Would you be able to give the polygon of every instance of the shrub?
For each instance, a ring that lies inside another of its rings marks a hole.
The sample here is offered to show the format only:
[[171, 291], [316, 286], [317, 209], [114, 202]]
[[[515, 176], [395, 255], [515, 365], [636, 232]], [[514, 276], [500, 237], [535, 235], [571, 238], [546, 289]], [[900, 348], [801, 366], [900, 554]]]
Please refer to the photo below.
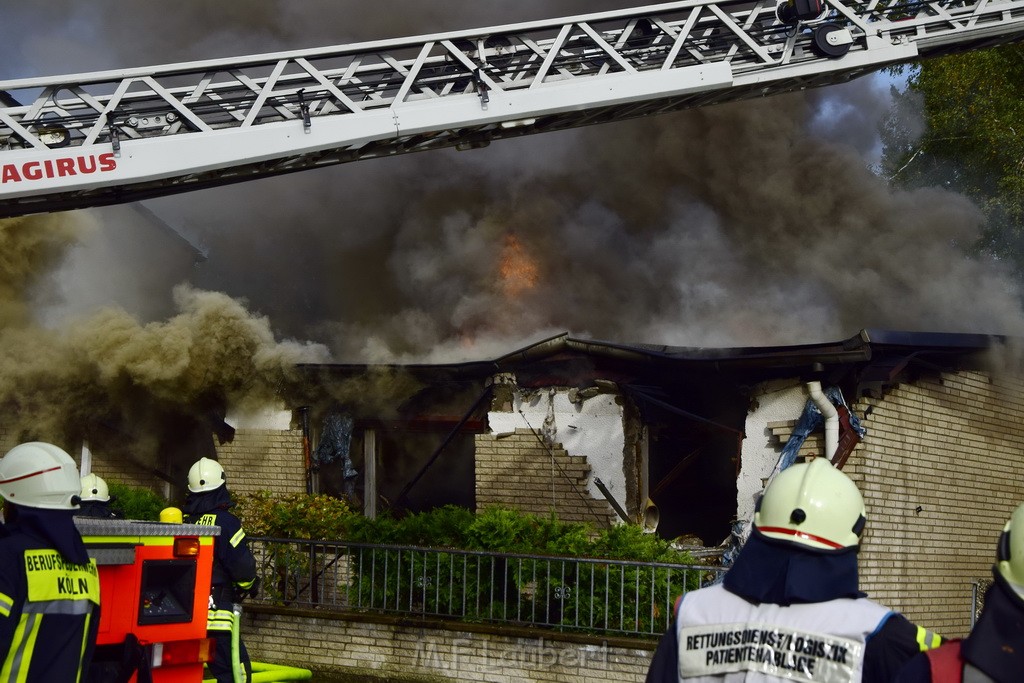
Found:
[[476, 515], [469, 525], [467, 532], [468, 546], [472, 549], [502, 552], [530, 552], [536, 550], [533, 542], [535, 535], [534, 518], [516, 511], [502, 508], [488, 508]]
[[451, 548], [465, 548], [467, 532], [477, 517], [469, 509], [453, 505], [448, 505], [436, 509], [411, 515], [398, 522], [400, 540], [401, 544]]
[[108, 487], [111, 498], [111, 507], [125, 519], [149, 521], [157, 521], [161, 510], [168, 506], [168, 501], [160, 495], [147, 488], [133, 487], [119, 483], [110, 483]]
[[628, 560], [656, 562], [680, 562], [682, 558], [692, 561], [689, 555], [673, 548], [669, 542], [653, 534], [644, 532], [638, 525], [617, 525], [602, 531], [592, 547], [593, 557]]
[[501, 552], [644, 561], [693, 562], [690, 556], [672, 548], [670, 543], [633, 525], [618, 525], [599, 530], [591, 524], [559, 521], [554, 515], [544, 517], [493, 506], [475, 514], [466, 508], [450, 505], [397, 518], [386, 512], [374, 519], [369, 519], [351, 509], [344, 500], [327, 495], [291, 494], [276, 496], [267, 491], [240, 497], [236, 510], [249, 536], [319, 540], [340, 540], [360, 543], [406, 545]]
[[270, 492], [260, 492], [238, 498], [236, 512], [247, 534], [253, 536], [264, 536], [280, 538], [296, 538], [318, 540], [333, 540], [345, 538], [355, 518], [361, 516], [352, 512], [346, 502], [338, 498], [326, 495], [290, 494], [275, 498]]

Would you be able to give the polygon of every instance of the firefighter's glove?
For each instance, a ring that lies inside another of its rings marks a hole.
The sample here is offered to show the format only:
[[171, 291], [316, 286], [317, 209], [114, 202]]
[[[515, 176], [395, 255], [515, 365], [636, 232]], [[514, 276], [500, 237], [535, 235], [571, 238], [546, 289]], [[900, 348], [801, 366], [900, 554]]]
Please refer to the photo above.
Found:
[[250, 582], [239, 582], [234, 585], [234, 602], [240, 602], [245, 599], [253, 599], [258, 596], [261, 580], [257, 577]]

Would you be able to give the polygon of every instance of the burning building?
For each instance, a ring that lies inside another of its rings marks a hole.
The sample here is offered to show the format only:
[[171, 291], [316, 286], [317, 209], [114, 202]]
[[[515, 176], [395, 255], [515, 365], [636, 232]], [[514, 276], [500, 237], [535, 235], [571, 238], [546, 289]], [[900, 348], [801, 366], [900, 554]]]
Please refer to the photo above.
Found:
[[[109, 208], [0, 223], [0, 427], [5, 445], [32, 435], [90, 444], [98, 471], [172, 491], [195, 456], [215, 452], [230, 465], [235, 491], [329, 489], [359, 497], [369, 514], [383, 506], [415, 510], [450, 501], [472, 506], [503, 504], [603, 524], [652, 522], [650, 500], [658, 511], [657, 533], [717, 547], [744, 521], [798, 425], [811, 379], [839, 389], [868, 432], [844, 466], [862, 484], [873, 510], [864, 556], [868, 590], [930, 626], [961, 630], [967, 614], [965, 581], [987, 574], [992, 533], [1021, 493], [1016, 412], [1021, 391], [1014, 363], [991, 364], [993, 340], [973, 332], [1024, 333], [1019, 290], [1003, 264], [968, 254], [983, 225], [976, 206], [940, 189], [894, 191], [869, 168], [875, 121], [887, 104], [866, 78], [848, 86], [511, 141], [464, 153], [440, 152], [342, 167], [152, 201], [146, 206], [191, 237], [171, 245], [110, 229], [120, 219]], [[168, 27], [166, 14], [138, 5], [135, 31], [118, 30], [98, 51], [59, 36], [80, 22], [49, 22], [47, 5], [25, 6], [7, 26], [12, 45], [31, 40], [21, 67], [60, 73], [59, 47], [94, 69], [191, 58], [196, 47], [241, 53], [250, 40], [282, 47], [338, 39], [336, 32], [412, 33], [444, 10], [331, 10], [333, 18], [227, 10], [213, 23], [204, 4], [191, 3]], [[117, 245], [108, 258], [76, 271], [74, 246], [86, 231]], [[107, 3], [79, 19], [101, 32], [128, 19], [125, 8]], [[460, 26], [496, 10], [463, 2]], [[906, 592], [906, 577], [932, 577], [927, 591]], [[335, 424], [339, 447], [322, 449], [327, 424]], [[878, 329], [944, 330], [959, 334], [893, 334]], [[284, 407], [284, 417], [253, 418], [268, 405]], [[526, 3], [537, 16], [549, 16], [551, 3]], [[815, 432], [805, 440], [805, 453], [821, 450]], [[644, 340], [647, 344], [607, 343], [595, 339]]]
[[[757, 496], [785, 458], [823, 454], [831, 439], [840, 448], [834, 460], [858, 482], [866, 498], [869, 524], [862, 552], [863, 587], [876, 598], [947, 634], [966, 631], [970, 617], [971, 579], [986, 579], [991, 563], [991, 542], [1009, 511], [1024, 497], [1024, 461], [1020, 459], [1017, 409], [1024, 401], [1024, 387], [1010, 340], [982, 335], [863, 330], [855, 336], [833, 342], [799, 345], [717, 348], [612, 343], [558, 335], [488, 361], [394, 366], [302, 364], [291, 420], [238, 429], [232, 442], [218, 448], [238, 493], [263, 489], [332, 491], [348, 495], [368, 512], [415, 510], [451, 503], [479, 508], [497, 505], [597, 524], [640, 524], [663, 536], [724, 550], [752, 517]], [[812, 386], [821, 386], [846, 420], [830, 431], [828, 420], [808, 428], [804, 421]]]

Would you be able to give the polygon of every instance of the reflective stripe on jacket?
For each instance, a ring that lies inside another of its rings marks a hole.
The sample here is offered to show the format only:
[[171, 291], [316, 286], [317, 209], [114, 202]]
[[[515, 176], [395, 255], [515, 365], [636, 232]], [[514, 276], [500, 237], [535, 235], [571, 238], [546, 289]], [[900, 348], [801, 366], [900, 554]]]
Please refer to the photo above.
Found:
[[39, 546], [39, 541], [24, 535], [13, 535], [0, 540], [0, 679], [6, 683], [77, 683], [83, 680], [83, 672], [91, 659], [98, 627], [100, 594], [98, 573], [94, 559], [87, 564], [70, 564], [55, 550]]
[[214, 586], [227, 586], [236, 585], [243, 588], [250, 587], [256, 576], [256, 564], [255, 559], [247, 544], [245, 534], [237, 517], [228, 510], [218, 509], [189, 519], [196, 524], [220, 527], [220, 533], [215, 540], [215, 557], [212, 580]]

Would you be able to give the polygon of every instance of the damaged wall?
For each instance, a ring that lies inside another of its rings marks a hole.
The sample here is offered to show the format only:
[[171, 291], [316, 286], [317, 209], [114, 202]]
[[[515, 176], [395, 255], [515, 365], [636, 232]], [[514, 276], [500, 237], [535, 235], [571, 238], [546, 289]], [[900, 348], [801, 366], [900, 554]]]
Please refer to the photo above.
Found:
[[228, 487], [235, 496], [270, 490], [277, 494], [306, 492], [305, 456], [303, 448], [303, 435], [301, 429], [292, 429], [291, 411], [268, 409], [258, 413], [228, 415], [226, 421], [236, 429], [233, 441], [217, 446], [218, 459], [226, 471]]
[[[498, 379], [505, 384], [496, 389], [492, 408], [487, 417], [491, 436], [509, 435], [525, 429], [531, 435], [536, 446], [550, 458], [544, 446], [561, 447], [569, 456], [581, 458], [589, 468], [591, 476], [577, 486], [586, 495], [611, 508], [593, 479], [599, 478], [621, 507], [630, 515], [636, 515], [641, 494], [636, 461], [639, 452], [626, 439], [624, 399], [620, 394], [597, 390], [596, 395], [583, 396], [577, 389], [551, 387], [540, 390], [526, 390], [508, 383], [510, 378]], [[477, 489], [479, 498], [481, 491], [478, 481]]]
[[[228, 421], [236, 430], [232, 442], [217, 445], [211, 434], [211, 445], [225, 469], [230, 490], [236, 497], [266, 490], [281, 494], [305, 491], [304, 457], [301, 430], [291, 428], [289, 411], [269, 410], [258, 414], [228, 416]], [[116, 483], [138, 488], [147, 488], [177, 503], [181, 503], [185, 492], [185, 480], [176, 483], [177, 487], [173, 489], [170, 482], [151, 471], [152, 464], [138, 460], [132, 461], [96, 450], [91, 450], [91, 471], [105, 479], [109, 483]], [[0, 456], [18, 444], [18, 437], [8, 429], [0, 425]], [[82, 465], [82, 445], [59, 444], [74, 458], [80, 469]]]
[[990, 578], [998, 535], [1013, 509], [1024, 500], [1024, 460], [1020, 454], [1024, 428], [1019, 417], [1024, 408], [1024, 380], [972, 372], [941, 374], [896, 387], [881, 400], [864, 400], [852, 406], [869, 432], [843, 469], [860, 485], [870, 514], [861, 556], [862, 587], [877, 599], [947, 636], [964, 636], [969, 628], [972, 580]]
[[536, 434], [528, 429], [518, 429], [513, 432], [500, 435], [486, 434], [477, 435], [475, 445], [475, 489], [477, 510], [493, 507], [511, 508], [545, 517], [553, 512], [558, 519], [565, 522], [582, 522], [602, 527], [609, 527], [617, 517], [603, 497], [596, 499], [589, 494], [586, 483], [593, 477], [587, 459], [571, 455], [557, 444], [551, 447], [539, 441]]
[[[1024, 500], [1024, 458], [1020, 457], [1024, 431], [1019, 416], [1024, 407], [1024, 381], [974, 372], [958, 372], [924, 377], [895, 386], [881, 398], [863, 398], [850, 406], [868, 432], [849, 458], [843, 470], [858, 484], [865, 498], [868, 521], [860, 555], [861, 588], [878, 601], [947, 637], [961, 637], [969, 631], [973, 581], [989, 578], [999, 533], [1014, 507]], [[738, 519], [751, 521], [760, 482], [769, 476], [807, 399], [806, 390], [799, 386], [766, 386], [748, 420], [748, 436], [743, 449], [743, 467], [738, 484]], [[815, 431], [800, 452], [822, 449], [822, 434]]]
[[794, 381], [768, 383], [759, 387], [752, 397], [752, 409], [748, 416], [745, 428], [746, 437], [743, 442], [741, 452], [741, 466], [737, 481], [737, 520], [747, 522], [753, 519], [756, 502], [779, 459], [781, 447], [772, 436], [771, 425], [777, 421], [794, 420], [802, 413], [808, 397], [805, 385]]
[[[268, 490], [280, 495], [306, 491], [301, 431], [285, 429], [250, 429], [236, 430], [234, 441], [216, 446], [218, 459], [225, 469], [229, 489], [235, 497]], [[92, 452], [92, 471], [102, 477], [109, 483], [119, 483], [131, 486], [148, 488], [166, 497], [185, 496], [184, 481], [180, 482], [178, 493], [173, 492], [167, 482], [142, 470], [137, 466]], [[79, 451], [68, 451], [80, 465]]]

